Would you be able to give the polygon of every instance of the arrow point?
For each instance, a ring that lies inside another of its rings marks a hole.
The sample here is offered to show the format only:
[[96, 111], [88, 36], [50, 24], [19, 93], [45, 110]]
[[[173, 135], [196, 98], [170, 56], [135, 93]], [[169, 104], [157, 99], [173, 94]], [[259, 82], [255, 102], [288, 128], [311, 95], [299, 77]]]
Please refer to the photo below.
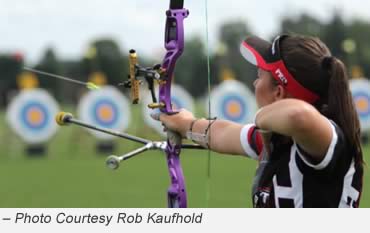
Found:
[[91, 90], [97, 90], [101, 88], [97, 85], [91, 82], [87, 82], [87, 88]]

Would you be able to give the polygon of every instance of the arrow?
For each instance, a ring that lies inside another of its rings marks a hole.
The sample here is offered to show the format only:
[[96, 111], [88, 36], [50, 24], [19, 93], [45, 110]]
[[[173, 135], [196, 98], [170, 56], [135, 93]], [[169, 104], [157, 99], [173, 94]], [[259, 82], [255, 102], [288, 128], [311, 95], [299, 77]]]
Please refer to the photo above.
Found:
[[70, 78], [67, 77], [54, 74], [42, 71], [27, 67], [23, 67], [23, 69], [28, 71], [43, 75], [56, 78], [67, 81], [82, 85], [91, 90], [97, 90], [101, 88], [97, 85], [91, 82], [84, 82], [80, 81]]

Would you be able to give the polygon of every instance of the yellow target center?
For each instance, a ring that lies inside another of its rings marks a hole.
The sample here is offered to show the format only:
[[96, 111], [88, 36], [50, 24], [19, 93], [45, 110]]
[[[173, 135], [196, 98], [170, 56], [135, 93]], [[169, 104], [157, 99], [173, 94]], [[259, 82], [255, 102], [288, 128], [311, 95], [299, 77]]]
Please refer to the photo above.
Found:
[[105, 120], [103, 121], [108, 121], [112, 119], [113, 117], [113, 112], [111, 107], [107, 105], [104, 105], [100, 107], [99, 110], [98, 114], [100, 119]]
[[35, 125], [41, 123], [43, 119], [43, 114], [38, 110], [40, 109], [35, 108], [31, 108], [29, 112], [28, 113], [28, 118], [30, 122], [30, 123]]
[[364, 112], [368, 110], [369, 106], [368, 100], [365, 98], [361, 98], [357, 99], [356, 103], [356, 107], [359, 111]]
[[240, 105], [239, 103], [235, 101], [231, 101], [228, 105], [227, 107], [228, 113], [232, 115], [232, 116], [236, 116], [240, 114], [241, 110]]

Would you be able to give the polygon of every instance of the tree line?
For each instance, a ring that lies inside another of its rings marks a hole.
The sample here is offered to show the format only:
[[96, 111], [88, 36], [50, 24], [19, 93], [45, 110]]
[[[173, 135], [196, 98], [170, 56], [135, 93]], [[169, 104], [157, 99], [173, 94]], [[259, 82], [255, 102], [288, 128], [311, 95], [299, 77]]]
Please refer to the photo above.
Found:
[[[246, 36], [254, 33], [246, 22], [240, 19], [223, 23], [220, 27], [218, 37], [218, 45], [209, 53], [210, 75], [208, 71], [208, 57], [205, 40], [196, 35], [190, 38], [186, 38], [184, 53], [178, 62], [175, 73], [175, 82], [183, 86], [195, 97], [203, 97], [207, 92], [209, 74], [212, 87], [225, 79], [234, 78], [243, 82], [251, 88], [256, 75], [256, 69], [243, 60], [239, 52], [240, 43]], [[328, 22], [323, 22], [307, 14], [302, 14], [297, 17], [286, 17], [282, 19], [278, 31], [269, 38], [264, 39], [272, 40], [277, 34], [290, 33], [316, 36], [322, 39], [332, 51], [333, 55], [343, 60], [349, 68], [349, 72], [356, 71], [353, 75], [369, 77], [370, 69], [370, 22], [358, 19], [352, 20], [348, 22], [344, 21], [340, 13], [336, 11]], [[90, 46], [90, 50], [79, 59], [75, 60], [60, 60], [52, 48], [48, 48], [42, 57], [33, 68], [86, 81], [87, 77], [94, 72], [101, 72], [107, 77], [107, 83], [117, 86], [127, 79], [128, 69], [128, 56], [125, 48], [120, 47], [111, 37], [94, 41]], [[17, 89], [16, 77], [21, 73], [24, 62], [20, 54], [0, 54], [0, 106], [6, 106], [9, 92]], [[55, 95], [58, 101], [65, 103], [76, 103], [82, 91], [80, 86], [76, 86], [59, 80], [47, 78], [39, 78], [40, 86], [49, 90]], [[150, 66], [162, 61], [152, 57], [140, 58], [140, 62], [144, 65]]]

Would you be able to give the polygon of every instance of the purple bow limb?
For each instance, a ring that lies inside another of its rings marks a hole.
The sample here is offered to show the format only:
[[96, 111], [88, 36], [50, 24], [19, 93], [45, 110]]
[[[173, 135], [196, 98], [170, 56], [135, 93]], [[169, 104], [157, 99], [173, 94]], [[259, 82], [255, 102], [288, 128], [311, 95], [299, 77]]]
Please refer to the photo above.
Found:
[[[165, 108], [160, 110], [164, 113], [169, 114], [176, 114], [172, 108], [171, 97], [171, 85], [176, 63], [178, 59], [181, 55], [184, 49], [184, 19], [189, 15], [189, 11], [186, 9], [179, 9], [183, 2], [184, 1], [178, 1], [172, 0], [170, 4], [170, 8], [166, 13], [167, 17], [165, 35], [165, 47], [167, 51], [161, 66], [165, 71], [165, 82], [160, 85], [159, 90], [159, 101], [165, 104]], [[168, 190], [168, 206], [172, 208], [187, 208], [187, 201], [185, 183], [182, 169], [180, 161], [180, 157], [182, 138], [177, 132], [167, 131], [167, 147], [165, 151], [167, 156], [167, 161], [171, 184]], [[176, 9], [171, 9], [171, 6], [176, 6]]]

